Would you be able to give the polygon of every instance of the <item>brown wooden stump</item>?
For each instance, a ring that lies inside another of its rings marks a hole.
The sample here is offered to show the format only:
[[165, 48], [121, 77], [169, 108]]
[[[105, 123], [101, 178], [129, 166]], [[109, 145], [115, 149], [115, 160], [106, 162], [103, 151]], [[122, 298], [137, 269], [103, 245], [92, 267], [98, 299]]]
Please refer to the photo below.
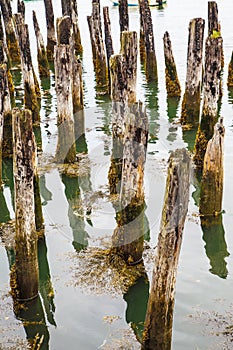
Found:
[[25, 5], [23, 0], [21, 1], [22, 0], [18, 0], [17, 3], [17, 12], [21, 14], [24, 20], [25, 20]]
[[181, 89], [180, 84], [178, 77], [175, 63], [172, 51], [172, 47], [170, 37], [168, 32], [165, 32], [163, 39], [164, 44], [164, 48], [165, 66], [166, 66], [165, 71], [166, 85], [167, 93], [169, 97], [180, 97], [181, 93]]
[[190, 177], [190, 169], [191, 163], [187, 151], [183, 148], [172, 153], [169, 159], [168, 171], [163, 211], [160, 231], [158, 240], [158, 244], [156, 260], [153, 272], [152, 281], [146, 316], [142, 347], [143, 350], [171, 350], [172, 328], [176, 275], [183, 233], [183, 229], [188, 208]]
[[72, 88], [72, 60], [70, 52], [70, 46], [68, 45], [61, 44], [55, 47], [55, 80], [56, 84], [57, 104], [57, 109], [58, 141], [56, 155], [56, 160], [60, 163], [70, 163], [76, 160], [75, 140], [74, 133], [73, 111]]
[[10, 3], [6, 0], [1, 0], [0, 3], [4, 22], [5, 26], [6, 40], [7, 45], [12, 62], [19, 63], [20, 61], [20, 53], [19, 46], [15, 29], [14, 21], [13, 20], [12, 11]]
[[136, 94], [137, 72], [137, 58], [138, 52], [137, 33], [134, 31], [131, 32], [122, 32], [121, 35], [121, 52], [120, 52], [125, 58], [126, 70], [125, 81], [122, 83], [126, 84], [125, 88], [126, 90], [127, 96], [127, 100], [128, 104], [136, 102]]
[[72, 84], [72, 90], [73, 112], [74, 114], [82, 109], [83, 109], [83, 91], [82, 68], [82, 64], [80, 60], [76, 57], [75, 52], [75, 47], [73, 38], [72, 33], [72, 24], [71, 20], [69, 16], [65, 16], [57, 19], [57, 29], [58, 45], [63, 44], [69, 46], [70, 50], [70, 57], [72, 61], [72, 69], [73, 73], [71, 74]]
[[15, 238], [15, 249], [16, 259], [15, 266], [16, 288], [16, 297], [20, 300], [26, 300], [34, 298], [38, 295], [38, 268], [37, 245], [37, 236], [35, 224], [34, 184], [33, 186], [36, 155], [36, 146], [32, 126], [32, 116], [30, 111], [26, 110], [22, 111], [15, 109], [13, 111], [13, 144], [14, 154], [13, 152], [14, 170], [15, 200], [15, 215], [16, 219]]
[[112, 245], [117, 254], [121, 255], [124, 260], [129, 264], [136, 264], [141, 261], [142, 257], [144, 237], [144, 208], [145, 204], [144, 199], [144, 188], [143, 184], [144, 178], [144, 167], [146, 158], [146, 154], [148, 134], [148, 118], [141, 102], [130, 105], [125, 117], [125, 128], [123, 138], [122, 168], [119, 202], [117, 209], [116, 219], [118, 225], [114, 232], [112, 239]]
[[47, 53], [47, 57], [49, 61], [53, 61], [54, 59], [54, 47], [56, 44], [55, 28], [54, 21], [54, 13], [53, 9], [52, 0], [44, 0], [45, 10], [46, 15], [47, 31], [47, 48], [46, 46]]
[[0, 192], [2, 189], [2, 153], [3, 135], [4, 117], [4, 96], [5, 92], [6, 76], [6, 66], [4, 65], [0, 65]]
[[92, 15], [87, 17], [88, 24], [89, 28], [91, 43], [92, 46], [93, 62], [96, 78], [96, 85], [100, 88], [104, 88], [108, 93], [108, 85], [109, 83], [108, 78], [108, 74], [107, 63], [102, 35], [101, 19], [100, 12], [100, 6], [98, 2], [92, 2]]
[[48, 77], [50, 76], [50, 72], [48, 60], [46, 50], [44, 43], [43, 37], [40, 31], [39, 25], [37, 19], [35, 11], [33, 11], [33, 21], [36, 39], [37, 45], [37, 56], [39, 73], [41, 77]]
[[[109, 68], [109, 62], [111, 55], [113, 55], [114, 54], [112, 38], [111, 31], [111, 24], [109, 16], [109, 7], [103, 7], [104, 26], [105, 32], [105, 45], [107, 57], [107, 63]], [[110, 75], [110, 72], [109, 73]]]
[[222, 209], [223, 182], [223, 144], [225, 129], [223, 125], [223, 119], [221, 118], [219, 123], [216, 124], [214, 130], [214, 134], [212, 138], [208, 143], [204, 159], [202, 180], [201, 184], [200, 205], [200, 214], [205, 216], [211, 215], [215, 216], [221, 213]]
[[33, 123], [38, 124], [40, 121], [40, 98], [39, 85], [33, 68], [31, 54], [29, 38], [28, 25], [23, 23], [22, 16], [18, 13], [15, 17], [17, 25], [17, 31], [20, 49], [21, 63], [23, 77], [24, 87], [24, 103], [26, 108], [32, 111]]
[[81, 42], [81, 38], [79, 26], [78, 21], [78, 15], [77, 4], [76, 0], [62, 0], [62, 12], [63, 16], [69, 16], [71, 20], [72, 26], [72, 33], [76, 55], [81, 55], [83, 51], [83, 48]]
[[205, 68], [203, 88], [203, 104], [201, 120], [198, 130], [195, 143], [194, 154], [194, 161], [197, 167], [202, 169], [204, 157], [208, 141], [212, 138], [214, 130], [214, 126], [217, 122], [218, 104], [220, 92], [221, 63], [222, 41], [221, 37], [213, 38], [215, 37], [210, 37], [206, 39], [205, 54]]
[[228, 66], [228, 78], [227, 83], [228, 87], [233, 87], [233, 51], [232, 53], [230, 62]]
[[[147, 80], [150, 81], [157, 81], [158, 77], [157, 68], [157, 61], [155, 52], [154, 37], [153, 30], [153, 26], [150, 8], [148, 2], [148, 0], [139, 0], [140, 17], [141, 29], [141, 37], [140, 42], [142, 45], [142, 39], [144, 39], [145, 52], [146, 54], [145, 60], [146, 72]], [[143, 48], [140, 48], [141, 55], [143, 56]]]
[[[214, 37], [221, 36], [221, 26], [219, 21], [218, 20], [218, 6], [216, 2], [214, 1], [209, 1], [208, 4], [208, 35], [209, 37], [213, 36]], [[222, 45], [221, 60], [221, 67], [223, 70], [224, 66], [224, 54], [223, 47]]]
[[119, 5], [119, 16], [120, 32], [127, 31], [129, 30], [129, 24], [128, 7], [128, 0], [120, 0], [118, 1]]
[[201, 93], [202, 77], [203, 63], [202, 59], [203, 55], [203, 45], [204, 31], [205, 21], [200, 18], [196, 18], [191, 20], [189, 24], [189, 35], [188, 44], [187, 63], [187, 67], [185, 88], [185, 92], [183, 97], [181, 115], [181, 121], [182, 125], [186, 128], [193, 128], [197, 127], [199, 123], [200, 113], [200, 105]]

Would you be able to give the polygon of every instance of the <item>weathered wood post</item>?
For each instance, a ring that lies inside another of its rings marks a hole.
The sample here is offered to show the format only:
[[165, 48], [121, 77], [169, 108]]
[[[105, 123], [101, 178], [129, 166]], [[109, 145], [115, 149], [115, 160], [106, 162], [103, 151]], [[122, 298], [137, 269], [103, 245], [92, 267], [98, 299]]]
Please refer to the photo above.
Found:
[[47, 57], [49, 61], [53, 61], [54, 59], [54, 47], [56, 44], [55, 28], [54, 19], [54, 13], [53, 9], [52, 0], [44, 0], [45, 10], [46, 14], [47, 32], [47, 48], [46, 46], [47, 53]]
[[129, 24], [128, 7], [128, 0], [119, 0], [119, 16], [120, 32], [127, 31], [129, 30]]
[[63, 44], [69, 46], [70, 50], [70, 57], [72, 61], [72, 72], [71, 76], [72, 82], [72, 90], [73, 112], [74, 114], [82, 109], [83, 109], [83, 91], [82, 68], [82, 64], [80, 60], [76, 57], [75, 52], [75, 47], [72, 32], [73, 31], [71, 19], [69, 16], [65, 16], [57, 19], [57, 31], [58, 45]]
[[58, 140], [56, 155], [57, 162], [62, 163], [70, 163], [75, 162], [76, 158], [75, 140], [74, 133], [73, 110], [72, 89], [73, 85], [72, 72], [73, 71], [72, 58], [70, 52], [70, 45], [60, 44], [55, 47], [55, 77], [57, 100], [57, 110]]
[[170, 37], [168, 32], [165, 32], [163, 39], [164, 46], [165, 68], [166, 87], [168, 96], [171, 97], [180, 97], [181, 93], [181, 89], [180, 84], [178, 77], [175, 63], [172, 51], [172, 47]]
[[4, 65], [0, 65], [0, 192], [2, 189], [2, 153], [3, 135], [4, 116], [4, 107], [3, 109], [4, 101], [5, 88], [6, 78], [6, 66]]
[[[139, 0], [140, 18], [141, 28], [142, 34], [141, 39], [142, 39], [143, 37], [144, 41], [146, 56], [145, 62], [146, 68], [146, 72], [147, 80], [150, 81], [157, 81], [158, 77], [157, 68], [157, 61], [155, 52], [154, 37], [153, 30], [153, 26], [150, 8], [148, 2], [148, 0]], [[140, 52], [143, 53], [143, 49], [141, 47]], [[142, 44], [142, 40], [141, 41], [140, 39], [140, 44]]]
[[112, 122], [113, 144], [111, 163], [108, 176], [110, 191], [111, 194], [119, 193], [119, 188], [122, 168], [124, 131], [125, 119], [128, 112], [128, 103], [136, 103], [136, 93], [137, 49], [137, 36], [136, 32], [122, 32], [121, 37], [121, 54], [112, 56], [110, 59], [110, 72], [112, 107], [113, 111], [112, 116]]
[[227, 83], [228, 87], [233, 87], [233, 50], [232, 52], [231, 59], [228, 66], [228, 78]]
[[4, 22], [5, 26], [6, 37], [6, 41], [9, 52], [10, 57], [13, 62], [18, 63], [20, 62], [20, 53], [19, 46], [16, 34], [15, 27], [13, 19], [11, 6], [9, 1], [5, 0], [1, 0], [0, 3]]
[[81, 36], [78, 21], [78, 15], [77, 4], [76, 0], [63, 0], [61, 1], [62, 5], [62, 12], [63, 16], [69, 16], [71, 20], [73, 32], [72, 33], [76, 55], [81, 55], [83, 51], [83, 49], [81, 41]]
[[109, 83], [108, 78], [108, 74], [107, 63], [102, 35], [101, 17], [100, 12], [100, 5], [98, 1], [93, 1], [92, 6], [92, 15], [87, 17], [92, 48], [93, 59], [93, 63], [96, 76], [96, 81], [97, 87], [102, 88], [108, 92], [108, 85]]
[[210, 36], [215, 32], [219, 32], [220, 30], [218, 18], [218, 7], [216, 1], [208, 1], [208, 36]]
[[38, 268], [37, 245], [37, 236], [35, 224], [34, 184], [33, 186], [36, 155], [36, 146], [32, 126], [32, 116], [30, 111], [26, 110], [21, 111], [18, 109], [13, 109], [13, 154], [14, 174], [15, 196], [15, 216], [16, 220], [15, 235], [15, 250], [16, 258], [15, 267], [16, 289], [16, 298], [20, 300], [26, 300], [35, 298], [38, 294]]
[[25, 5], [23, 0], [21, 1], [22, 0], [18, 0], [17, 3], [17, 12], [21, 14], [24, 20], [25, 20]]
[[185, 149], [181, 149], [173, 152], [169, 159], [168, 171], [165, 196], [162, 217], [161, 226], [159, 235], [156, 260], [153, 272], [152, 280], [143, 335], [142, 350], [171, 350], [172, 328], [176, 275], [183, 233], [183, 229], [188, 208], [190, 177], [190, 169], [191, 163], [189, 155]]
[[35, 74], [32, 62], [30, 46], [29, 38], [28, 25], [23, 23], [22, 16], [16, 13], [15, 18], [17, 25], [17, 31], [20, 49], [21, 62], [23, 78], [24, 86], [24, 100], [25, 108], [32, 111], [33, 123], [38, 124], [40, 121], [40, 97], [38, 94], [38, 83], [35, 79]]
[[203, 103], [201, 121], [198, 130], [195, 143], [194, 152], [194, 161], [197, 167], [202, 169], [204, 157], [208, 141], [212, 138], [214, 130], [214, 126], [216, 123], [218, 116], [217, 117], [218, 109], [218, 104], [220, 92], [221, 62], [222, 42], [222, 38], [220, 37], [208, 37], [206, 41], [205, 52], [205, 68], [203, 88]]
[[49, 65], [47, 56], [46, 49], [44, 43], [43, 37], [40, 31], [39, 25], [37, 19], [35, 11], [33, 11], [33, 21], [36, 39], [37, 45], [37, 56], [39, 73], [41, 77], [49, 77], [50, 75]]
[[189, 26], [188, 52], [187, 55], [187, 66], [185, 87], [185, 91], [182, 102], [181, 118], [181, 122], [184, 127], [189, 129], [197, 127], [199, 123], [200, 113], [200, 105], [201, 93], [202, 77], [203, 63], [202, 59], [203, 55], [203, 45], [204, 33], [205, 21], [201, 18], [195, 18], [190, 21]]
[[[109, 63], [110, 57], [114, 54], [112, 37], [111, 32], [111, 24], [109, 16], [109, 7], [105, 6], [107, 7], [103, 7], [104, 26], [105, 32], [105, 45], [107, 57], [107, 62], [109, 68]], [[110, 75], [110, 70], [109, 72], [109, 77]]]
[[216, 124], [214, 130], [214, 134], [212, 138], [208, 143], [204, 159], [202, 180], [201, 183], [200, 206], [200, 214], [206, 216], [212, 215], [215, 216], [221, 213], [222, 207], [223, 183], [223, 144], [225, 129], [223, 125], [223, 120], [224, 119], [220, 118], [220, 122]]
[[145, 204], [144, 193], [144, 168], [146, 157], [148, 134], [148, 118], [141, 102], [137, 103], [131, 104], [124, 119], [125, 128], [123, 138], [122, 172], [121, 181], [119, 201], [119, 205], [116, 216], [117, 223], [117, 227], [114, 231], [112, 238], [112, 243], [113, 249], [118, 254], [129, 264], [138, 264], [142, 259], [144, 236], [144, 208]]

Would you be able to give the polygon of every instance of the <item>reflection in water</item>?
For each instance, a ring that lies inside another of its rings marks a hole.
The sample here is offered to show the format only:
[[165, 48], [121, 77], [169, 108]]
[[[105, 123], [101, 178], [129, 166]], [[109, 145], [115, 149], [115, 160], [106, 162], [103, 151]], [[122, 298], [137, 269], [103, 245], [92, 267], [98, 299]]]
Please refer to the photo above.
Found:
[[48, 322], [52, 325], [56, 326], [56, 323], [54, 319], [55, 306], [54, 303], [54, 293], [51, 281], [50, 272], [49, 266], [47, 258], [47, 248], [45, 240], [45, 237], [43, 237], [38, 240], [38, 253], [39, 275], [39, 291], [41, 296], [43, 300], [44, 307], [47, 317]]
[[7, 206], [3, 191], [4, 190], [0, 189], [0, 224], [3, 223], [5, 223], [9, 221], [10, 219], [10, 213]]
[[227, 264], [225, 258], [229, 256], [229, 252], [227, 250], [227, 245], [225, 239], [225, 233], [224, 228], [222, 222], [222, 215], [215, 217], [210, 216], [206, 217], [201, 217], [201, 226], [203, 233], [203, 239], [205, 243], [205, 248], [206, 254], [209, 259], [211, 267], [210, 272], [215, 275], [219, 276], [221, 278], [227, 278], [228, 272], [227, 268]]
[[191, 130], [183, 128], [182, 130], [183, 132], [183, 139], [186, 144], [187, 142], [188, 150], [191, 152], [193, 152], [196, 138], [197, 128], [198, 127], [192, 127], [194, 128], [190, 129]]
[[168, 118], [170, 123], [174, 122], [174, 121], [177, 117], [177, 113], [179, 105], [180, 99], [179, 97], [169, 97], [168, 95], [167, 100], [167, 112]]
[[13, 210], [14, 208], [14, 188], [13, 169], [13, 160], [9, 158], [5, 159], [3, 159], [3, 165], [2, 170], [3, 174], [2, 179], [3, 177], [4, 186], [5, 188], [8, 187], [10, 188], [11, 198], [11, 202]]
[[149, 119], [149, 135], [148, 142], [151, 143], [155, 143], [158, 139], [159, 126], [158, 122], [159, 116], [158, 108], [159, 110], [158, 97], [158, 84], [154, 82], [145, 85], [145, 102]]
[[17, 302], [14, 305], [14, 310], [16, 318], [20, 320], [23, 324], [27, 339], [30, 345], [30, 349], [49, 350], [49, 337], [50, 339], [48, 328], [47, 328], [43, 309], [41, 301], [40, 296], [39, 296], [29, 302], [25, 302], [19, 305]]
[[233, 87], [228, 87], [228, 102], [232, 104], [233, 104]]
[[146, 275], [140, 277], [133, 286], [130, 287], [128, 291], [124, 295], [124, 299], [127, 303], [126, 316], [126, 322], [130, 324], [139, 342], [143, 341], [142, 340], [142, 336], [144, 328], [144, 323], [146, 314], [148, 298], [149, 298], [149, 281]]
[[62, 181], [65, 186], [65, 193], [69, 206], [68, 211], [68, 215], [70, 224], [73, 234], [73, 241], [72, 243], [76, 251], [78, 252], [83, 249], [85, 249], [88, 245], [88, 234], [85, 229], [84, 213], [80, 191], [79, 182], [79, 177], [70, 177], [62, 173]]
[[50, 192], [46, 186], [46, 179], [45, 175], [41, 175], [39, 179], [39, 181], [40, 193], [42, 197], [45, 200], [42, 203], [42, 205], [47, 205], [48, 201], [51, 201], [52, 199], [52, 192]]

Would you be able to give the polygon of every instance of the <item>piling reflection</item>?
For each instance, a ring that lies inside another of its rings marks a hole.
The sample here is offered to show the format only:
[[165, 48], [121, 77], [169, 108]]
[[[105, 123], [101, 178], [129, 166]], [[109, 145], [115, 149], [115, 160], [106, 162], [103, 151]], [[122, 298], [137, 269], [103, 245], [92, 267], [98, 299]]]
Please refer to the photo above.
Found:
[[177, 113], [179, 105], [180, 99], [179, 97], [169, 97], [168, 95], [167, 100], [167, 112], [169, 123], [171, 123], [171, 125], [169, 128], [169, 133], [167, 137], [167, 140], [171, 142], [173, 142], [176, 140], [177, 134], [177, 127], [173, 124], [175, 120], [177, 117]]
[[132, 285], [124, 295], [124, 300], [126, 301], [127, 305], [126, 313], [125, 318], [126, 316], [126, 322], [130, 325], [134, 332], [137, 339], [141, 344], [144, 327], [144, 323], [146, 314], [147, 306], [149, 295], [149, 282], [146, 274], [139, 278], [134, 285]]
[[225, 258], [230, 255], [227, 249], [227, 244], [225, 238], [225, 233], [222, 221], [222, 215], [215, 217], [211, 216], [205, 217], [201, 217], [201, 226], [203, 233], [203, 240], [205, 243], [205, 248], [206, 254], [209, 260], [211, 267], [209, 271], [213, 274], [218, 276], [223, 279], [227, 278], [228, 273], [227, 264]]
[[159, 113], [158, 88], [158, 84], [155, 82], [148, 82], [145, 86], [145, 103], [147, 110], [149, 121], [149, 132], [148, 143], [156, 143], [158, 139], [158, 135], [160, 126], [158, 122], [159, 118]]
[[16, 318], [22, 322], [30, 348], [31, 349], [49, 350], [49, 341], [50, 337], [48, 329], [45, 318], [43, 307], [41, 301], [40, 296], [38, 296], [30, 302], [26, 302], [19, 304], [14, 302], [14, 310]]

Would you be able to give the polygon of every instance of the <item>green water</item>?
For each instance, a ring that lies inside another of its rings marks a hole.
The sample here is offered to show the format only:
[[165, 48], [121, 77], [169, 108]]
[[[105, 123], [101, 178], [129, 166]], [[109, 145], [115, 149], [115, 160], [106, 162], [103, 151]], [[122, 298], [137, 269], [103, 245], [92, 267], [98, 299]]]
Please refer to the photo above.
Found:
[[[28, 308], [15, 316], [9, 290], [9, 268], [15, 259], [12, 249], [0, 242], [0, 349], [26, 349], [26, 338], [35, 337], [37, 333], [44, 336], [41, 349], [62, 350], [66, 347], [71, 350], [118, 349], [141, 349], [138, 340], [142, 332], [153, 262], [159, 229], [164, 192], [167, 162], [170, 151], [184, 146], [191, 151], [195, 140], [195, 132], [183, 132], [178, 122], [181, 101], [167, 98], [165, 85], [163, 49], [162, 37], [167, 30], [170, 34], [178, 75], [184, 91], [189, 20], [195, 17], [202, 17], [207, 21], [207, 0], [185, 1], [169, 0], [165, 9], [152, 9], [159, 79], [157, 84], [147, 84], [142, 67], [138, 64], [137, 98], [145, 103], [150, 123], [145, 179], [145, 233], [150, 249], [145, 250], [144, 261], [147, 273], [127, 290], [114, 280], [114, 272], [105, 268], [103, 260], [94, 260], [91, 253], [96, 247], [108, 248], [116, 225], [115, 210], [108, 196], [108, 172], [111, 154], [111, 104], [109, 99], [96, 93], [90, 42], [86, 18], [91, 12], [91, 1], [78, 0], [80, 30], [84, 47], [83, 62], [85, 99], [85, 111], [76, 116], [79, 121], [76, 133], [76, 146], [80, 168], [79, 176], [72, 179], [60, 174], [56, 165], [49, 161], [55, 152], [57, 139], [56, 114], [56, 101], [53, 72], [50, 80], [41, 81], [42, 94], [41, 127], [37, 132], [43, 152], [40, 162], [40, 185], [45, 223], [45, 240], [39, 243], [40, 285], [40, 295]], [[217, 221], [213, 220], [208, 227], [198, 218], [199, 182], [193, 171], [190, 193], [189, 210], [186, 221], [177, 277], [172, 348], [178, 350], [232, 349], [232, 334], [223, 334], [227, 327], [232, 325], [233, 312], [232, 305], [233, 240], [232, 236], [233, 210], [232, 198], [233, 160], [232, 152], [233, 146], [233, 92], [226, 87], [227, 69], [233, 48], [232, 27], [232, 0], [218, 2], [224, 47], [225, 65], [223, 77], [223, 96], [220, 113], [223, 117], [226, 130], [225, 141], [223, 214]], [[10, 161], [3, 161], [4, 190], [0, 194], [0, 222], [6, 222], [14, 218], [12, 165]], [[26, 21], [29, 25], [33, 62], [37, 70], [36, 45], [32, 23], [32, 10], [36, 10], [41, 28], [45, 38], [46, 29], [43, 0], [26, 2]], [[112, 7], [110, 0], [102, 0], [101, 6], [109, 6], [115, 52], [119, 51], [118, 7]], [[134, 7], [130, 12], [130, 30], [139, 30], [138, 10]], [[20, 105], [22, 98], [20, 76], [16, 71], [13, 76], [18, 86], [16, 104]], [[61, 16], [60, 1], [54, 2], [55, 17]], [[30, 321], [23, 324], [22, 319]], [[16, 9], [16, 0], [12, 7]]]

